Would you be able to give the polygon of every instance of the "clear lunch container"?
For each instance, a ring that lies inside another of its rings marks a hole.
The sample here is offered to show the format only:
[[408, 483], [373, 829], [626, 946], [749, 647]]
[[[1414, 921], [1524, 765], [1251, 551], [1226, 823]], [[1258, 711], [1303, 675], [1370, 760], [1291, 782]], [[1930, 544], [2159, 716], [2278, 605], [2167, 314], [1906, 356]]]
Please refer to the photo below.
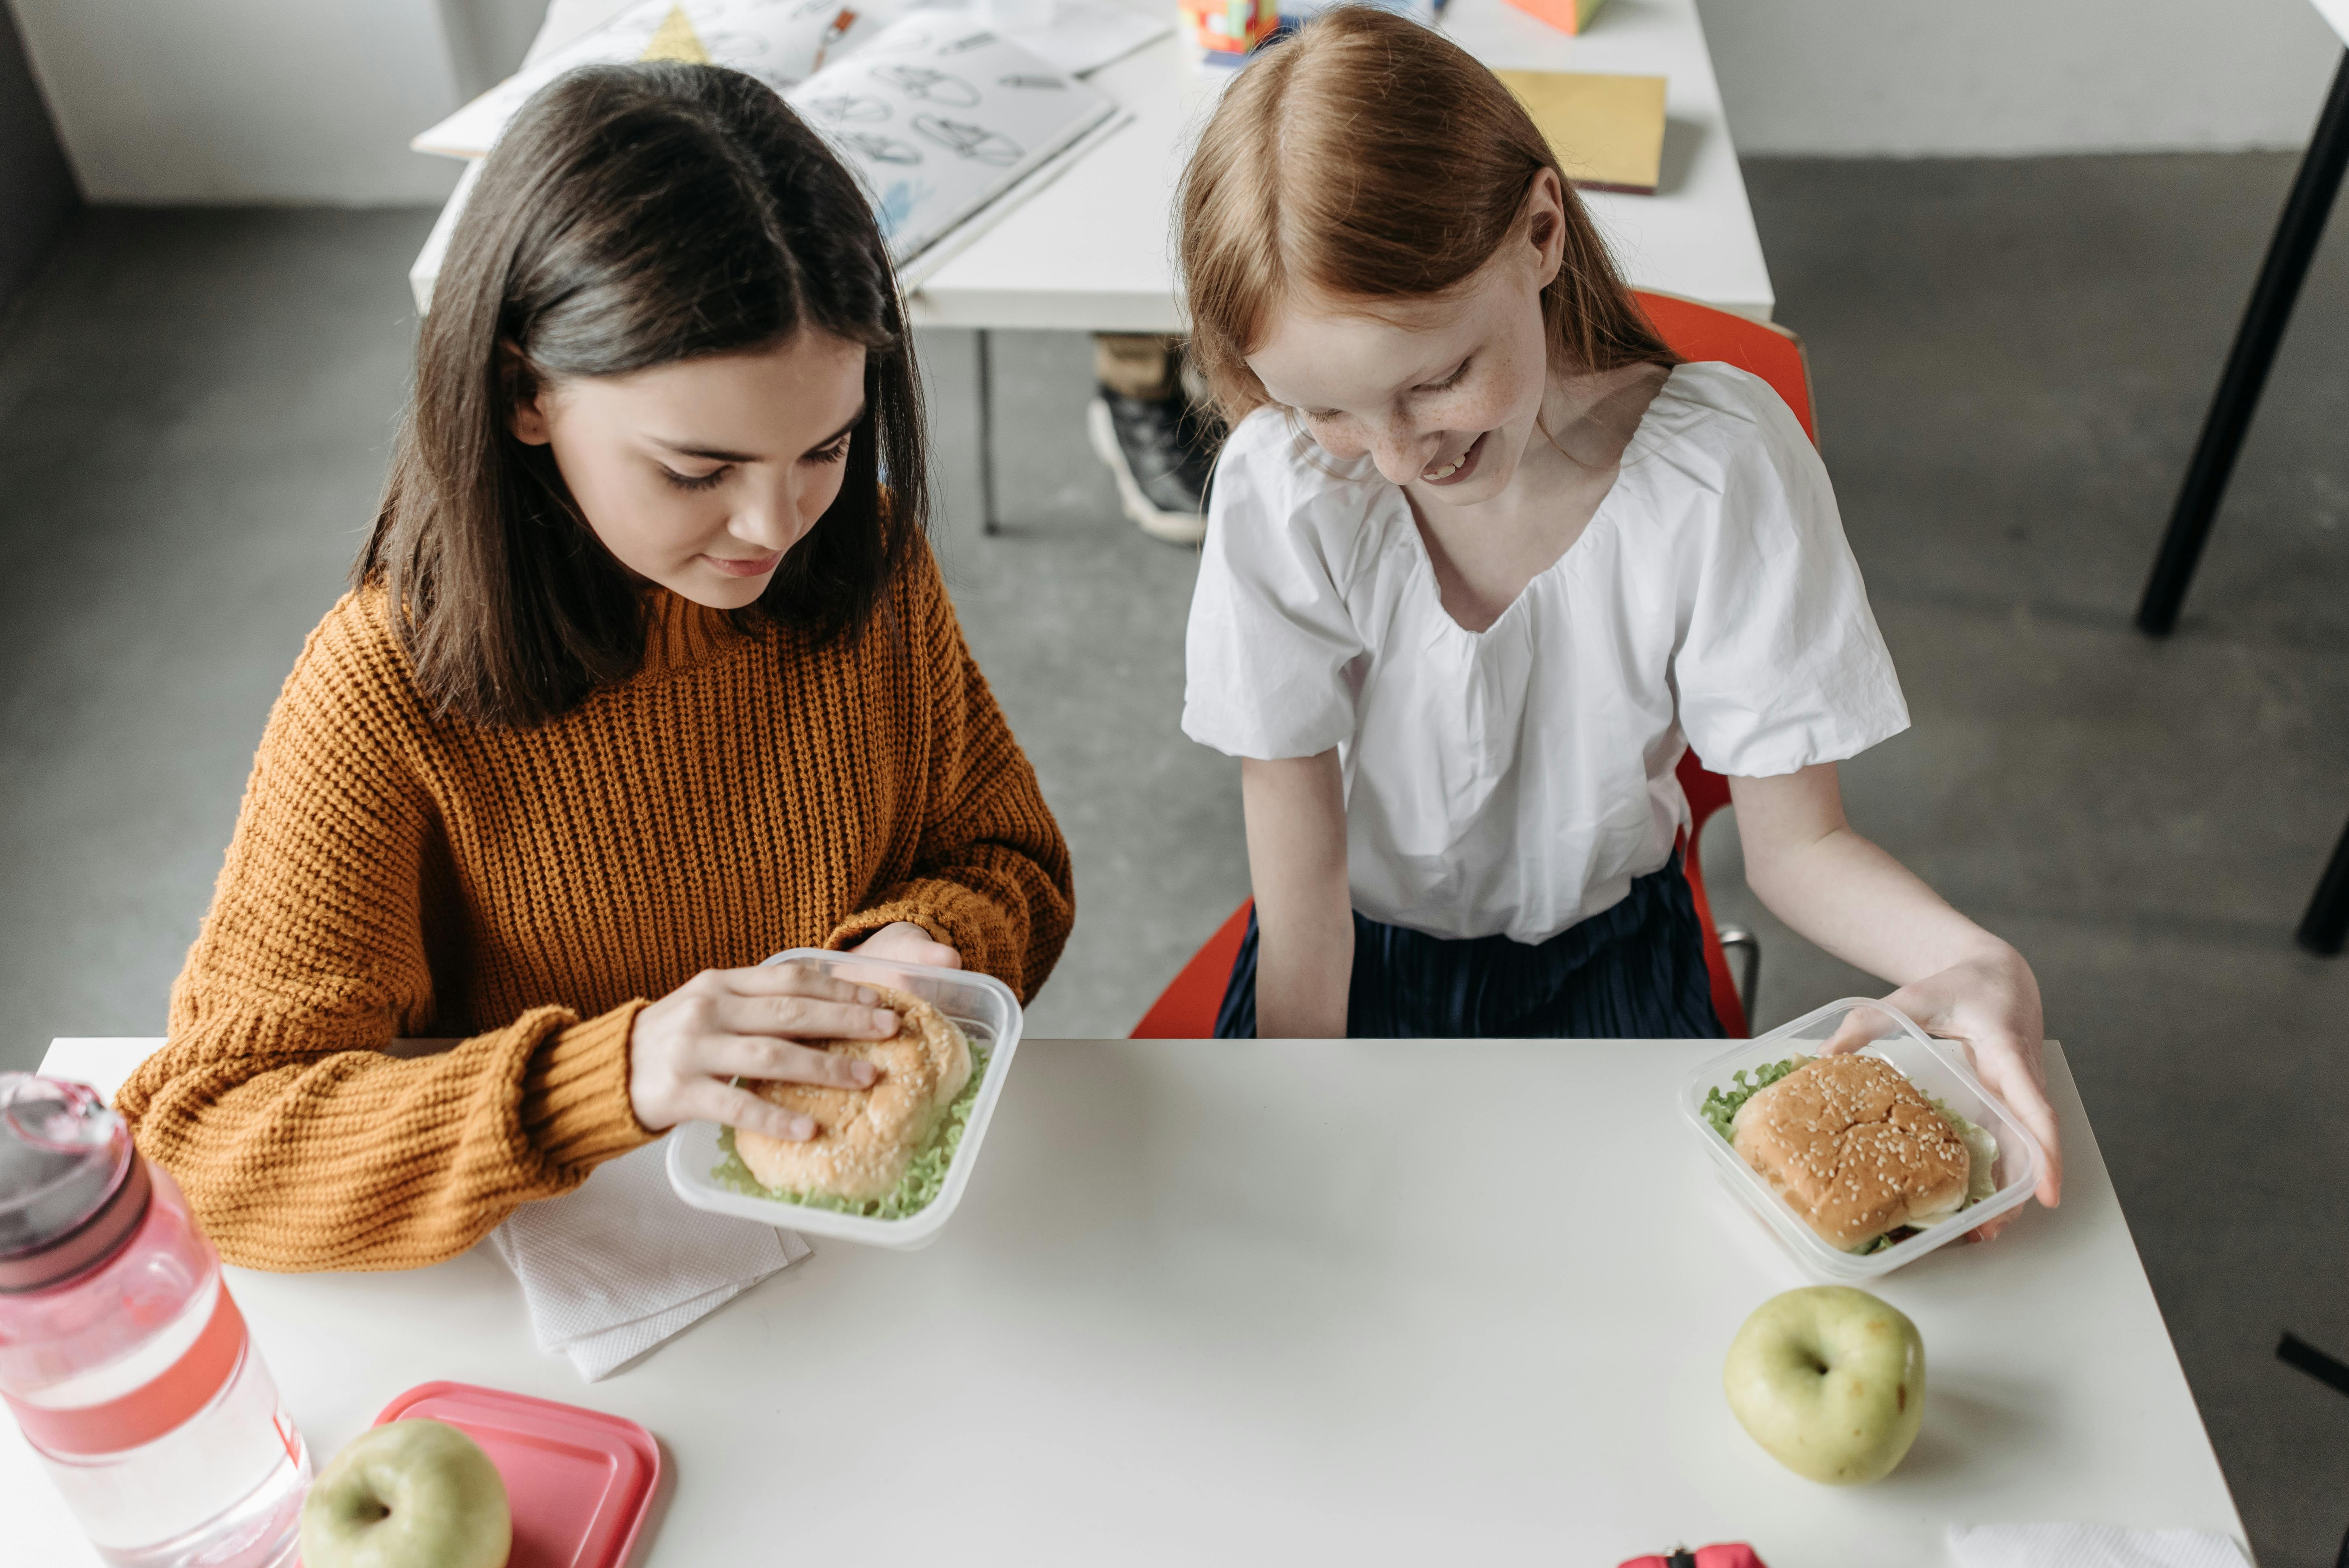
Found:
[[665, 1167], [675, 1192], [691, 1206], [813, 1235], [905, 1251], [926, 1246], [942, 1230], [963, 1197], [1022, 1034], [1022, 1010], [1009, 987], [988, 975], [860, 957], [854, 954], [798, 948], [771, 957], [767, 965], [798, 962], [851, 982], [892, 986], [931, 1003], [962, 1029], [975, 1049], [987, 1057], [977, 1095], [938, 1195], [916, 1212], [898, 1219], [869, 1217], [752, 1195], [723, 1183], [714, 1174], [724, 1160], [718, 1124], [698, 1121], [682, 1124], [670, 1134]]
[[[1878, 1001], [1852, 997], [1830, 1004], [1701, 1065], [1678, 1090], [1681, 1112], [1727, 1181], [1810, 1274], [1826, 1282], [1852, 1284], [1878, 1278], [1906, 1265], [2027, 1201], [2037, 1184], [2044, 1158], [2034, 1138], [1981, 1082], [1959, 1044], [1932, 1038], [1901, 1013]], [[1986, 1130], [1997, 1143], [1996, 1190], [1983, 1200], [1889, 1248], [1863, 1255], [1840, 1251], [1818, 1236], [1796, 1211], [1706, 1121], [1701, 1110], [1710, 1089], [1733, 1090], [1737, 1071], [1752, 1072], [1795, 1055], [1816, 1056], [1856, 1013], [1870, 1037], [1860, 1053], [1883, 1057], [1920, 1090]]]

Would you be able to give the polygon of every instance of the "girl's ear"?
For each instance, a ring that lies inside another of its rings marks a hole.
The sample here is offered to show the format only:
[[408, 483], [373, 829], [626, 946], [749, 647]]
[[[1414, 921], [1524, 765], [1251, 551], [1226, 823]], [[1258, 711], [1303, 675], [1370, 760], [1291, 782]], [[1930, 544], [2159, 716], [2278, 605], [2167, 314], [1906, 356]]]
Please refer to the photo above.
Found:
[[499, 383], [507, 410], [507, 422], [512, 434], [524, 444], [537, 446], [551, 443], [551, 432], [543, 407], [545, 390], [531, 372], [518, 347], [511, 339], [500, 338], [497, 347]]
[[1546, 288], [1557, 276], [1562, 265], [1567, 225], [1563, 188], [1557, 172], [1547, 167], [1538, 170], [1526, 197], [1526, 237], [1536, 252], [1537, 288]]

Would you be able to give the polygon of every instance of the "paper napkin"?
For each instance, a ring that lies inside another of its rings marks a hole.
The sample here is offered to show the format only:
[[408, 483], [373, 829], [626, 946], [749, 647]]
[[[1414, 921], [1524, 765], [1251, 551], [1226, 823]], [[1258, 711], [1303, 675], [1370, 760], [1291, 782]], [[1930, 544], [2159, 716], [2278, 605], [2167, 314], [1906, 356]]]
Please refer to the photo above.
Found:
[[2222, 1534], [2187, 1529], [2145, 1530], [2083, 1523], [2043, 1523], [1949, 1526], [1949, 1542], [1953, 1561], [1961, 1568], [2250, 1568], [2249, 1560], [2235, 1541]]
[[598, 1168], [583, 1185], [565, 1195], [524, 1204], [491, 1238], [521, 1283], [537, 1344], [543, 1352], [564, 1352], [585, 1381], [597, 1381], [675, 1336], [734, 1296], [809, 1253], [809, 1245], [795, 1233], [696, 1209], [677, 1199], [664, 1171], [665, 1143], [657, 1140]]

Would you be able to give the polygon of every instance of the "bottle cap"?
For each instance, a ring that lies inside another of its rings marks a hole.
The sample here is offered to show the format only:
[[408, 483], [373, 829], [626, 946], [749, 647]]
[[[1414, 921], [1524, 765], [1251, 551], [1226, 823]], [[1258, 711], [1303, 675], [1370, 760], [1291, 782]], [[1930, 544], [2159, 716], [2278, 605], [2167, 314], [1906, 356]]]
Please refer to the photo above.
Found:
[[0, 1294], [18, 1294], [53, 1286], [95, 1267], [114, 1253], [132, 1234], [144, 1216], [152, 1191], [146, 1166], [134, 1149], [126, 1125], [89, 1087], [19, 1073], [0, 1073]]

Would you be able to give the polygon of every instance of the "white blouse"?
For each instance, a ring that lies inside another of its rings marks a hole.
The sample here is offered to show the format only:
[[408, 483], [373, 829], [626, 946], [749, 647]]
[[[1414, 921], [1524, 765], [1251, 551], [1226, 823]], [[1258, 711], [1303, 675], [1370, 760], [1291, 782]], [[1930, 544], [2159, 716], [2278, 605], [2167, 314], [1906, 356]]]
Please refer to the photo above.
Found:
[[1616, 482], [1580, 537], [1481, 634], [1450, 618], [1406, 497], [1365, 459], [1341, 465], [1292, 427], [1285, 409], [1260, 408], [1235, 428], [1218, 464], [1187, 637], [1186, 735], [1229, 755], [1268, 759], [1341, 753], [1352, 903], [1368, 918], [1450, 938], [1495, 934], [1537, 944], [1624, 898], [1631, 878], [1663, 867], [1690, 814], [1673, 770], [1687, 746], [1714, 772], [1754, 778], [1850, 757], [1907, 727], [1908, 714], [1817, 454], [1769, 385], [1725, 364], [1676, 366], [1645, 414]]

